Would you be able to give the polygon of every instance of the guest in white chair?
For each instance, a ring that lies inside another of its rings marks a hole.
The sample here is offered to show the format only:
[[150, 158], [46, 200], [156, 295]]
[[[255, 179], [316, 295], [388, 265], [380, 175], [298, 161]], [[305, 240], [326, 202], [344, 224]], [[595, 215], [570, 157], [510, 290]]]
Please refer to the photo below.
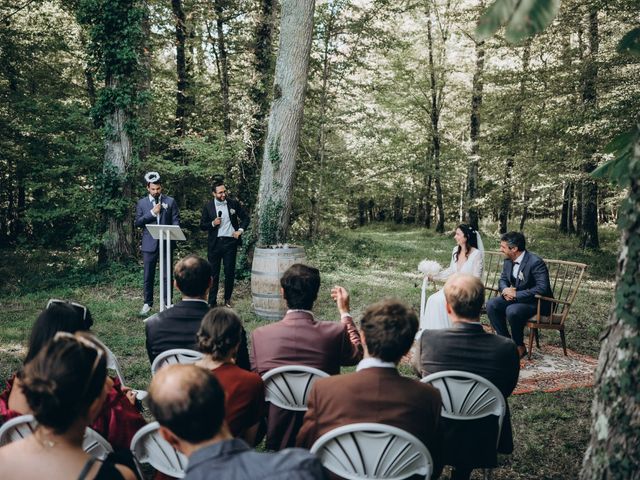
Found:
[[108, 479], [112, 480], [135, 479], [134, 473], [127, 467], [99, 461], [83, 451], [82, 445], [85, 428], [91, 424], [100, 411], [112, 385], [106, 369], [106, 354], [90, 334], [59, 332], [20, 372], [20, 383], [30, 410], [39, 423], [33, 435], [0, 448], [0, 474], [2, 478], [26, 480]]

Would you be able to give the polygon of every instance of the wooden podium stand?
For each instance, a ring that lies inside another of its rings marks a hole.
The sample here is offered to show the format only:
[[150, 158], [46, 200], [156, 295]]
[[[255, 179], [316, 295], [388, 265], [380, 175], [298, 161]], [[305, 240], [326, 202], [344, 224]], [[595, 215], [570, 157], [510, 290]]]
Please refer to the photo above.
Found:
[[[180, 227], [176, 225], [159, 225], [147, 224], [146, 226], [153, 238], [159, 240], [159, 256], [160, 284], [160, 312], [172, 306], [171, 300], [169, 297], [169, 303], [165, 305], [165, 287], [167, 292], [171, 291], [172, 274], [171, 253], [171, 240], [187, 240]], [[166, 277], [166, 284], [163, 284], [163, 274], [165, 266], [168, 266]]]

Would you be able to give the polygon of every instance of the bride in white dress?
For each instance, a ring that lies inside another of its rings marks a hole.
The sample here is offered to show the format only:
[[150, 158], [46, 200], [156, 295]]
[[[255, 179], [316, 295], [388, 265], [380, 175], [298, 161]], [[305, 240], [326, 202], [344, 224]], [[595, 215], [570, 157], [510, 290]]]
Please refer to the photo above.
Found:
[[[450, 266], [429, 278], [429, 280], [445, 281], [450, 276], [455, 273], [467, 273], [482, 279], [483, 268], [484, 250], [481, 238], [478, 232], [468, 225], [462, 224], [457, 227], [454, 237], [456, 245], [453, 249]], [[420, 326], [420, 331], [427, 329], [439, 329], [450, 328], [452, 324], [446, 312], [446, 302], [443, 289], [441, 289], [427, 298], [426, 305], [421, 305]]]

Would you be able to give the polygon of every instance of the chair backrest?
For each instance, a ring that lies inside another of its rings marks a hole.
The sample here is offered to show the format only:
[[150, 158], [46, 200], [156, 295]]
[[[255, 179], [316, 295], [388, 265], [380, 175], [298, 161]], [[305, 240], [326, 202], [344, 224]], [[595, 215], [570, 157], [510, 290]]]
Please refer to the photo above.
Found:
[[496, 294], [496, 290], [499, 288], [499, 282], [503, 268], [504, 256], [498, 251], [484, 251], [483, 273], [481, 279], [486, 289], [485, 295], [487, 300]]
[[32, 415], [22, 415], [11, 419], [4, 423], [0, 429], [0, 446], [3, 446], [9, 443], [23, 439], [33, 434], [38, 423]]
[[506, 402], [500, 390], [488, 380], [478, 375], [463, 371], [450, 370], [432, 374], [422, 378], [422, 382], [430, 384], [439, 390], [442, 398], [442, 417], [459, 420], [473, 420], [483, 418], [490, 415], [498, 416], [498, 427], [497, 442], [499, 442], [502, 425], [506, 410]]
[[307, 411], [307, 397], [312, 385], [314, 381], [320, 378], [330, 376], [325, 372], [316, 368], [299, 365], [292, 365], [275, 368], [269, 371], [262, 376], [265, 386], [265, 400], [283, 409], [295, 411]]
[[184, 478], [187, 464], [187, 457], [173, 448], [167, 441], [162, 438], [159, 432], [159, 426], [158, 422], [152, 422], [141, 428], [134, 436], [131, 443], [131, 450], [137, 462], [150, 464], [152, 467], [166, 475], [176, 478]]
[[[574, 301], [577, 294], [587, 265], [582, 263], [558, 260], [548, 260], [544, 259], [549, 271], [550, 284], [555, 299], [561, 301], [554, 304], [553, 316], [546, 319], [551, 323], [556, 323], [563, 324], [571, 305]], [[543, 318], [540, 323], [546, 323]]]
[[163, 366], [171, 364], [190, 364], [194, 363], [202, 358], [202, 353], [189, 349], [173, 349], [160, 353], [154, 360], [151, 366], [152, 374], [153, 375]]
[[399, 428], [383, 424], [373, 423], [356, 423], [339, 427], [326, 433], [316, 440], [310, 451], [319, 457], [324, 467], [339, 476], [348, 480], [374, 479], [400, 480], [416, 475], [429, 479], [433, 470], [433, 461], [428, 449], [418, 438]]
[[110, 349], [105, 345], [101, 341], [101, 344], [104, 348], [107, 354], [107, 368], [115, 371], [116, 374], [122, 386], [126, 385], [123, 373], [118, 361], [116, 357]]
[[[0, 429], [0, 446], [25, 438], [33, 434], [38, 424], [37, 420], [31, 415], [23, 415], [14, 418], [4, 423]], [[111, 445], [97, 432], [88, 426], [85, 430], [82, 447], [85, 452], [98, 459], [103, 460], [108, 456], [108, 454], [113, 452]]]

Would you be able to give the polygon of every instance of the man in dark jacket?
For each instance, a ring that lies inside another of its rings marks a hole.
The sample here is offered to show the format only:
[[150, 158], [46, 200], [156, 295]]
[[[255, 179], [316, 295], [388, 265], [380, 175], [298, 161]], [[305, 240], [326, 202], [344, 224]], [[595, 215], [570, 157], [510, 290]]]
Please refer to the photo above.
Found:
[[[144, 315], [149, 313], [153, 304], [153, 291], [156, 267], [159, 256], [159, 241], [153, 238], [146, 227], [147, 224], [160, 225], [179, 225], [179, 209], [173, 198], [162, 194], [162, 186], [160, 175], [156, 172], [148, 172], [145, 176], [146, 186], [149, 194], [138, 201], [136, 207], [135, 226], [143, 229], [141, 249], [143, 255], [144, 271], [144, 304], [139, 314]], [[166, 283], [166, 277], [171, 273], [171, 265], [165, 265], [165, 271], [161, 273], [161, 281]], [[165, 305], [171, 305], [171, 289], [165, 293]]]
[[[543, 260], [538, 256], [526, 250], [525, 237], [521, 232], [507, 232], [501, 237], [500, 250], [506, 258], [504, 262], [503, 269], [499, 282], [500, 295], [491, 299], [487, 303], [487, 314], [495, 331], [499, 335], [513, 339], [518, 348], [519, 357], [524, 357], [527, 352], [524, 343], [524, 328], [528, 320], [536, 314], [538, 301], [534, 296], [539, 295], [552, 298], [553, 294], [550, 285], [548, 269]], [[551, 306], [550, 302], [542, 302], [541, 309], [541, 315], [548, 315]], [[507, 327], [507, 322], [510, 326], [511, 335]]]
[[[203, 317], [210, 310], [206, 299], [212, 282], [211, 273], [211, 267], [208, 261], [196, 255], [189, 255], [178, 262], [174, 270], [174, 277], [175, 285], [180, 291], [183, 299], [171, 307], [145, 320], [146, 347], [151, 364], [156, 356], [165, 351], [178, 348], [197, 349], [197, 334]], [[236, 364], [242, 368], [249, 370], [249, 360], [247, 347], [246, 334], [243, 329], [240, 347], [237, 354]]]
[[[448, 329], [422, 331], [418, 355], [420, 375], [424, 376], [446, 370], [458, 370], [476, 374], [488, 380], [498, 388], [506, 400], [517, 384], [519, 373], [519, 360], [515, 343], [510, 339], [485, 332], [479, 320], [481, 310], [484, 300], [484, 286], [479, 279], [471, 275], [455, 274], [446, 283], [444, 289], [447, 312], [454, 326]], [[452, 479], [459, 480], [468, 479], [473, 468], [491, 468], [496, 466], [497, 459], [496, 452], [497, 419], [491, 416], [476, 420], [456, 420], [442, 419], [444, 438], [444, 464], [453, 465], [455, 469]], [[500, 441], [497, 451], [501, 453], [512, 453], [513, 441], [508, 403], [507, 410], [500, 434]]]
[[241, 243], [241, 236], [249, 223], [249, 217], [239, 202], [227, 197], [225, 185], [221, 179], [217, 179], [212, 186], [213, 199], [204, 206], [202, 213], [200, 226], [201, 230], [208, 232], [208, 259], [212, 267], [213, 283], [209, 293], [209, 303], [213, 308], [217, 303], [217, 297], [221, 263], [223, 263], [225, 279], [224, 286], [224, 305], [231, 308], [231, 297], [234, 285], [236, 257], [238, 247]]

